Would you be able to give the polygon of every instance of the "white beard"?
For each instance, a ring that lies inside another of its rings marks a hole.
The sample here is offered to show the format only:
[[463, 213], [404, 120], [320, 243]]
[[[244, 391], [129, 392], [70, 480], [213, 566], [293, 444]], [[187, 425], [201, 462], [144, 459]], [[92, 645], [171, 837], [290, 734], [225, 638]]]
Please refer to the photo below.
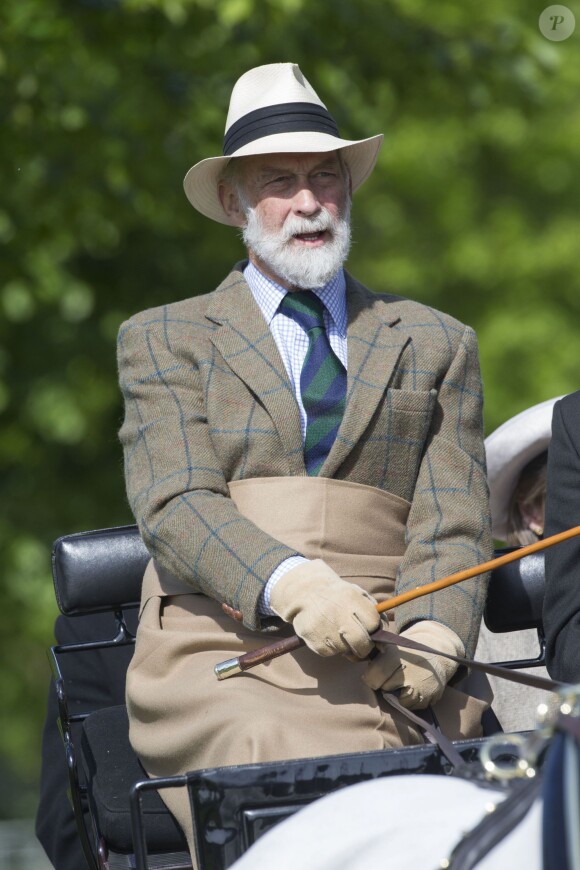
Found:
[[[350, 198], [348, 198], [340, 216], [336, 221], [327, 208], [323, 207], [318, 215], [312, 218], [300, 218], [289, 216], [280, 233], [273, 233], [266, 229], [255, 209], [246, 205], [246, 225], [243, 229], [243, 240], [246, 246], [278, 276], [291, 285], [303, 289], [309, 289], [323, 286], [337, 273], [347, 258], [349, 252], [351, 239], [350, 222]], [[294, 244], [292, 240], [295, 235], [326, 231], [330, 231], [331, 239], [320, 248], [311, 248]]]

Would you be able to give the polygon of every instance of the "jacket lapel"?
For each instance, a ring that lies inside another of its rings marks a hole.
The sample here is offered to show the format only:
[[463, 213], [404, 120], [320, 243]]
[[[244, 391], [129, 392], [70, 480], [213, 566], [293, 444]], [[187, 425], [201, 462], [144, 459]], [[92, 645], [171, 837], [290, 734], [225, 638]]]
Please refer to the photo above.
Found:
[[299, 408], [283, 363], [269, 328], [240, 269], [236, 267], [215, 292], [213, 301], [206, 311], [206, 317], [220, 326], [211, 335], [212, 342], [234, 374], [243, 382], [265, 408], [278, 432], [290, 465], [291, 474], [305, 474]]
[[403, 350], [411, 337], [407, 331], [396, 328], [401, 322], [401, 310], [397, 297], [378, 297], [346, 273], [348, 325], [347, 337], [348, 357], [347, 390], [345, 413], [335, 441], [321, 470], [321, 476], [332, 477], [362, 436], [388, 386]]

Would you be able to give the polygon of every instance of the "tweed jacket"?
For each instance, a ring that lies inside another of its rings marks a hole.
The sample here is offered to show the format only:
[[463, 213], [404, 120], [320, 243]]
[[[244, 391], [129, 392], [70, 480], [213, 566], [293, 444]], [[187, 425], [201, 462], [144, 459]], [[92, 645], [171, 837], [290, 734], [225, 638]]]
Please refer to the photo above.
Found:
[[[128, 498], [145, 543], [158, 563], [192, 588], [240, 610], [248, 628], [267, 629], [272, 620], [263, 620], [257, 608], [260, 593], [276, 566], [297, 552], [266, 534], [238, 512], [228, 493], [228, 482], [252, 478], [305, 475], [299, 409], [273, 337], [242, 274], [244, 263], [239, 263], [214, 292], [139, 313], [121, 326], [117, 354], [126, 415], [119, 434], [123, 445]], [[396, 594], [488, 559], [492, 551], [482, 427], [482, 390], [474, 331], [447, 315], [399, 296], [375, 294], [347, 274], [348, 356], [346, 408], [337, 438], [320, 472], [322, 476], [374, 486], [410, 501], [406, 535], [407, 545], [397, 579]], [[399, 630], [417, 619], [435, 619], [451, 627], [462, 639], [469, 655], [475, 648], [485, 594], [485, 578], [465, 582], [397, 608], [396, 620]]]

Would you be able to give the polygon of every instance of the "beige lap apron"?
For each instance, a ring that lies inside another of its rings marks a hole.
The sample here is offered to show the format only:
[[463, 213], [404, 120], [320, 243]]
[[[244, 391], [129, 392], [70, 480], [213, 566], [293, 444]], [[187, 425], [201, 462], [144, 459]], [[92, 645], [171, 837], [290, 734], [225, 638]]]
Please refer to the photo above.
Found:
[[[131, 742], [150, 776], [170, 775], [200, 768], [381, 749], [423, 742], [414, 727], [393, 716], [381, 697], [361, 680], [366, 663], [351, 663], [341, 656], [322, 658], [305, 647], [226, 681], [217, 682], [213, 669], [216, 663], [262, 646], [274, 636], [250, 630], [224, 614], [218, 601], [196, 593], [151, 561], [144, 576], [140, 623], [135, 652], [126, 680]], [[380, 602], [393, 594], [397, 569], [405, 550], [405, 527], [410, 504], [397, 496], [369, 486], [323, 478], [285, 477], [237, 481], [230, 484], [230, 495], [240, 512], [268, 534], [309, 558], [322, 558], [341, 576], [359, 584]], [[488, 705], [449, 688], [435, 710], [448, 737], [479, 735], [481, 711]], [[192, 829], [187, 796], [178, 790], [160, 793], [185, 831], [192, 849]], [[293, 634], [291, 625], [281, 624], [280, 634]]]

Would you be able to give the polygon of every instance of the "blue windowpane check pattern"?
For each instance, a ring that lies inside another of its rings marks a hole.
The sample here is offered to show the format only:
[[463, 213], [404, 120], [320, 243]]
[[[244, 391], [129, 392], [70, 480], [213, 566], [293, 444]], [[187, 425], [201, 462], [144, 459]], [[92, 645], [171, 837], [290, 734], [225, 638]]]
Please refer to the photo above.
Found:
[[318, 474], [334, 441], [344, 413], [346, 389], [346, 370], [332, 349], [324, 325], [324, 306], [312, 291], [297, 291], [286, 294], [279, 308], [303, 327], [308, 336], [309, 346], [303, 365], [300, 380], [302, 400], [307, 416], [306, 434], [304, 446], [305, 465], [309, 475], [314, 476]]

